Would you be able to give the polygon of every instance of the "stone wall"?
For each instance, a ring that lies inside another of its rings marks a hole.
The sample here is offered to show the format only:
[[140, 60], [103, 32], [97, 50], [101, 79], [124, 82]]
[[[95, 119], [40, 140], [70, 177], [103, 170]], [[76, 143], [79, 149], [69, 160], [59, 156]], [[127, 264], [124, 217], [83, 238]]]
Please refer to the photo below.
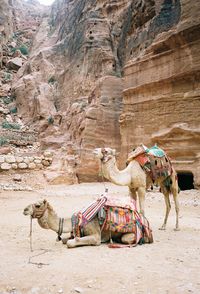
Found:
[[53, 159], [52, 154], [51, 152], [45, 152], [43, 155], [39, 156], [29, 156], [6, 154], [8, 155], [0, 155], [0, 171], [8, 171], [12, 169], [15, 170], [25, 170], [27, 169], [32, 170], [36, 170], [45, 168], [51, 165]]

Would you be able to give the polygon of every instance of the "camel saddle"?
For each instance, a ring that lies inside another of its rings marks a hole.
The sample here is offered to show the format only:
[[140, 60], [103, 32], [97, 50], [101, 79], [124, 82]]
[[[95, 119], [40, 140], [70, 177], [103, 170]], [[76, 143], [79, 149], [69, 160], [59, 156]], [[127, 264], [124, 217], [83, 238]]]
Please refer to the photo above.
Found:
[[148, 237], [149, 243], [153, 242], [152, 230], [151, 229], [148, 220], [136, 210], [134, 200], [130, 199], [129, 203], [125, 203], [119, 199], [107, 198], [107, 196], [103, 196], [94, 202], [87, 208], [82, 211], [73, 214], [72, 219], [73, 235], [74, 237], [78, 236], [79, 238], [82, 234], [82, 231], [85, 225], [90, 221], [97, 215], [101, 229], [106, 231], [122, 233], [129, 233], [133, 232], [136, 236], [136, 244], [141, 244], [145, 243], [144, 237]]
[[[148, 148], [144, 145], [142, 144], [139, 146], [130, 153], [128, 157], [127, 163], [129, 163], [133, 160], [136, 160], [144, 170], [151, 178], [154, 183], [159, 177], [163, 177], [167, 179], [172, 173], [172, 165], [170, 160], [166, 153], [160, 148], [156, 145], [150, 148]], [[171, 184], [166, 181], [166, 185]]]

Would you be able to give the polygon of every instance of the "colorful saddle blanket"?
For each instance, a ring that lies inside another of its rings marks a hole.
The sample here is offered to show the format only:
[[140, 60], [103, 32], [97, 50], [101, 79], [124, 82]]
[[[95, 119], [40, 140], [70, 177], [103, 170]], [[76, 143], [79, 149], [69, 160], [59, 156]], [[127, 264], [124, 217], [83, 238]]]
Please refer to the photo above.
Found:
[[146, 152], [147, 154], [152, 155], [156, 157], [159, 157], [160, 158], [165, 156], [166, 155], [164, 151], [162, 149], [155, 145], [156, 146], [154, 146], [149, 149], [147, 147]]
[[[129, 154], [128, 158], [127, 163], [129, 163], [133, 160], [136, 160], [145, 171], [151, 178], [153, 182], [157, 180], [159, 177], [163, 177], [167, 179], [172, 173], [172, 166], [170, 160], [164, 151], [156, 145], [150, 148], [148, 148], [144, 145], [142, 144]], [[166, 185], [170, 184], [170, 178], [169, 181], [166, 181]]]
[[100, 210], [98, 214], [98, 218], [100, 223], [101, 226], [102, 224], [102, 229], [111, 231], [124, 233], [133, 232], [135, 233], [136, 229], [135, 230], [136, 222], [136, 213], [135, 215], [136, 208], [134, 203], [133, 200], [131, 201], [127, 204], [120, 203], [119, 201], [108, 199], [106, 203], [104, 205]]
[[101, 230], [106, 230], [112, 232], [127, 233], [134, 232], [136, 237], [135, 244], [141, 243], [139, 244], [145, 243], [145, 236], [149, 243], [153, 242], [152, 230], [151, 229], [148, 220], [144, 216], [140, 215], [136, 209], [134, 201], [132, 200], [127, 204], [121, 203], [118, 201], [107, 199], [107, 196], [103, 196], [94, 202], [86, 209], [77, 213], [73, 214], [72, 219], [73, 236], [76, 237], [76, 236], [80, 237], [83, 229], [85, 225], [97, 215], [98, 215], [99, 223], [101, 227]]
[[160, 148], [156, 145], [150, 148], [148, 148], [144, 145], [142, 144], [139, 146], [131, 152], [128, 156], [127, 162], [129, 163], [129, 162], [133, 160], [140, 155], [142, 155], [143, 154], [161, 158], [165, 156], [166, 156], [165, 152]]

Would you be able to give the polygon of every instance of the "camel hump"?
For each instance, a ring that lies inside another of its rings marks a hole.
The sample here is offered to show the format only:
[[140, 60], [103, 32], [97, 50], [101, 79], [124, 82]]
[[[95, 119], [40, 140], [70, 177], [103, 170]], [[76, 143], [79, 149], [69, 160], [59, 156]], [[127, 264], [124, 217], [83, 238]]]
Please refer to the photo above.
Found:
[[134, 150], [130, 153], [128, 155], [127, 163], [131, 163], [129, 162], [133, 160], [138, 156], [146, 153], [146, 150], [150, 150], [145, 146], [146, 145], [140, 144], [137, 148], [133, 149]]
[[160, 148], [156, 145], [150, 148], [148, 148], [144, 145], [142, 144], [140, 145], [130, 153], [129, 153], [128, 157], [127, 162], [128, 163], [133, 160], [140, 155], [151, 155], [155, 157], [159, 157], [160, 158], [166, 156], [166, 153]]

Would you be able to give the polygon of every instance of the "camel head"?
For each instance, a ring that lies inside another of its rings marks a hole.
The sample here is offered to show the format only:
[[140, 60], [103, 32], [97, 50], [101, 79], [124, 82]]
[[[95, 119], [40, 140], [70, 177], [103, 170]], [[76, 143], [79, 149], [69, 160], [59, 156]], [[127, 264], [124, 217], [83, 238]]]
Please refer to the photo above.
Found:
[[42, 217], [44, 214], [49, 205], [47, 201], [47, 200], [44, 199], [43, 201], [39, 201], [35, 203], [29, 205], [24, 209], [23, 214], [25, 215], [29, 215], [33, 218], [38, 218], [38, 219]]
[[115, 157], [116, 153], [116, 150], [114, 149], [108, 148], [108, 147], [106, 148], [96, 148], [94, 151], [94, 153], [97, 157], [98, 158], [103, 162], [105, 163], [106, 162], [110, 159]]

